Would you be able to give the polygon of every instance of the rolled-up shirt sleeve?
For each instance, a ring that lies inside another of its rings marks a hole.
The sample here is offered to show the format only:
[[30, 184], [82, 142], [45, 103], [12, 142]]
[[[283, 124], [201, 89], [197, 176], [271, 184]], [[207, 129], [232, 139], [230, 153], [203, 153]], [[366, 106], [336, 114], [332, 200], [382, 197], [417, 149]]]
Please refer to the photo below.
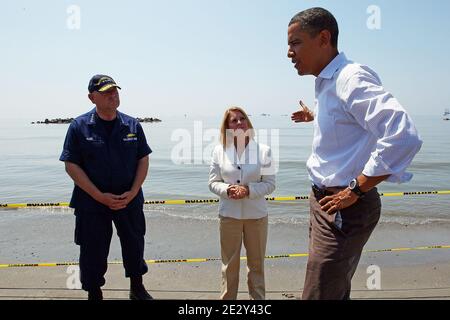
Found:
[[80, 143], [77, 134], [77, 126], [75, 121], [72, 121], [67, 132], [65, 139], [62, 153], [59, 159], [61, 161], [74, 163], [81, 166], [81, 160]]
[[411, 162], [422, 146], [422, 142], [414, 125], [411, 119], [405, 110], [396, 99], [388, 92], [383, 87], [378, 77], [368, 72], [359, 72], [349, 78], [345, 87], [343, 96], [344, 104], [348, 111], [364, 129], [368, 131], [377, 138], [376, 146], [364, 168], [363, 174], [370, 177], [390, 175], [386, 181], [397, 183], [403, 183], [411, 180], [412, 174], [406, 171]]
[[219, 149], [215, 148], [212, 156], [209, 174], [209, 180], [208, 185], [211, 192], [217, 195], [222, 198], [228, 198], [227, 191], [230, 184], [224, 182], [223, 178], [222, 178], [220, 165], [219, 158]]

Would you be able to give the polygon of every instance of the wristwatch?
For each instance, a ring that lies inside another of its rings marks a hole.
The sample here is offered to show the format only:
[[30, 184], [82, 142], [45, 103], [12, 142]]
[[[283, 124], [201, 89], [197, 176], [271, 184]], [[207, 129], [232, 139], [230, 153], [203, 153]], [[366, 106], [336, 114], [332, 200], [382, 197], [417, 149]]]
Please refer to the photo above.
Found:
[[351, 181], [348, 186], [350, 190], [354, 193], [360, 198], [364, 196], [365, 194], [360, 188], [359, 184], [357, 179], [356, 178], [352, 180]]

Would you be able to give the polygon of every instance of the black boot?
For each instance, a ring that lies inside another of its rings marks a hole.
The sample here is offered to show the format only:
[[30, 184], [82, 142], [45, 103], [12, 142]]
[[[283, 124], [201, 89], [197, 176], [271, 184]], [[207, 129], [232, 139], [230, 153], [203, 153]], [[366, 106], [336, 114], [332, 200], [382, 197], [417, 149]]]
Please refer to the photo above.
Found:
[[153, 300], [153, 298], [146, 290], [143, 284], [142, 277], [143, 276], [137, 276], [135, 277], [130, 277], [130, 291], [129, 296], [130, 300]]
[[96, 288], [88, 291], [88, 300], [94, 300], [92, 301], [99, 300], [103, 300], [102, 290], [100, 288]]

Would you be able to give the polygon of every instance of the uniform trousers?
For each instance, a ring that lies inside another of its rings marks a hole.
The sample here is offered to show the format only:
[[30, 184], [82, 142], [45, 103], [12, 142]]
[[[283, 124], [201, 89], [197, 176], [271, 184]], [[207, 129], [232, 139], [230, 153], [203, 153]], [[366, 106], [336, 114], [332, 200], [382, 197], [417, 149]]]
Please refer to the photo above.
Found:
[[119, 237], [121, 246], [123, 263], [126, 277], [140, 276], [146, 273], [148, 269], [144, 259], [144, 237], [146, 229], [144, 213], [142, 207], [128, 208], [117, 211], [108, 209], [102, 212], [86, 211], [76, 209], [75, 243], [80, 246], [80, 255], [79, 259], [80, 269], [80, 279], [82, 284], [82, 288], [87, 291], [94, 289], [99, 288], [105, 284], [105, 280], [104, 276], [108, 266], [107, 262], [113, 230], [112, 225], [114, 223]]

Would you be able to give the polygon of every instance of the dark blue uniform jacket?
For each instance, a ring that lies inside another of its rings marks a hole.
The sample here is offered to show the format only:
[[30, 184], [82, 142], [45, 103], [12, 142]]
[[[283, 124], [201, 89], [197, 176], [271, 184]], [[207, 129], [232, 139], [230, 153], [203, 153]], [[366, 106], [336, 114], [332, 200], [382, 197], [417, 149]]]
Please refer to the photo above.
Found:
[[[147, 143], [142, 127], [136, 119], [125, 114], [117, 112], [117, 120], [109, 138], [103, 126], [98, 123], [98, 117], [95, 108], [89, 112], [78, 117], [71, 123], [67, 133], [62, 154], [59, 160], [75, 163], [81, 167], [93, 183], [101, 192], [119, 195], [131, 189], [136, 173], [138, 161], [152, 152]], [[84, 211], [97, 211], [108, 210], [105, 206], [96, 201], [80, 188], [75, 185], [70, 203], [70, 207]], [[127, 207], [143, 206], [144, 198], [141, 189], [137, 195]]]

